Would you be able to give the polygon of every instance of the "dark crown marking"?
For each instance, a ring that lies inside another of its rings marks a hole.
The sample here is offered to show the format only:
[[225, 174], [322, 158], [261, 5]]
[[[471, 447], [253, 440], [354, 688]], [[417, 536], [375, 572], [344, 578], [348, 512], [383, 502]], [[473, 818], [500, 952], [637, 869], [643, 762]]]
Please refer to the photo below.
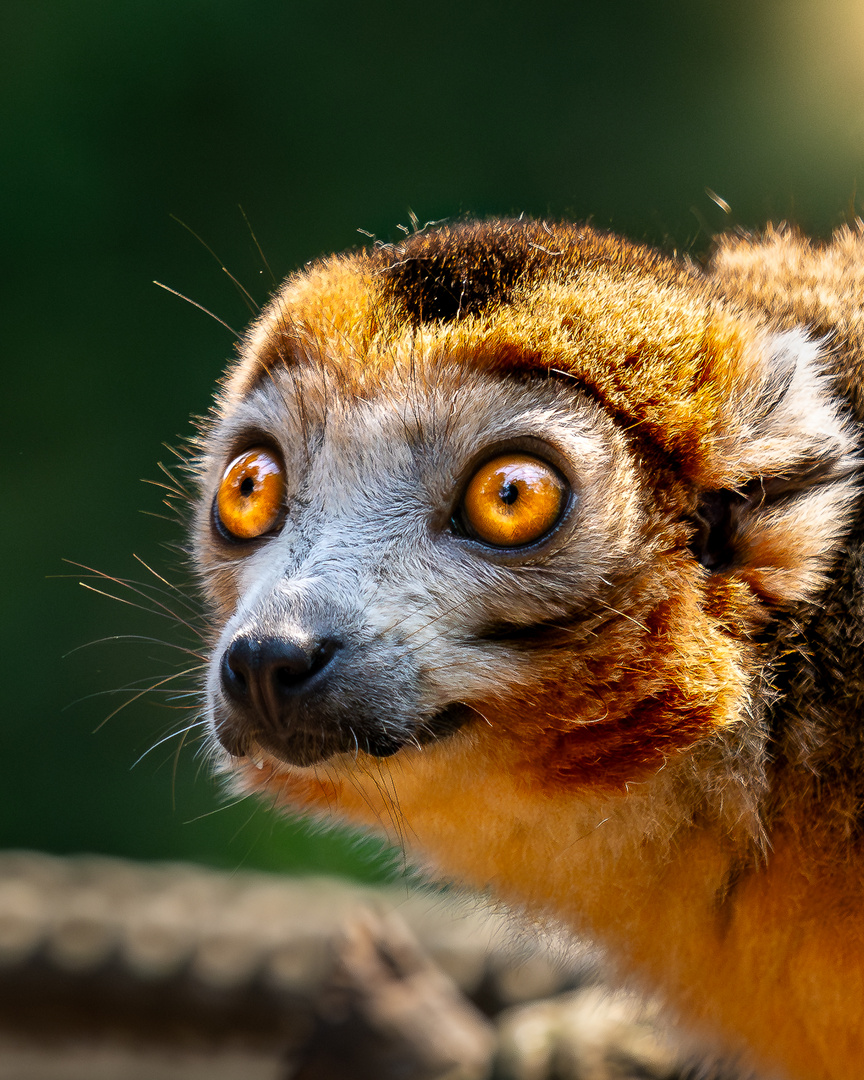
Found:
[[505, 301], [512, 288], [539, 263], [541, 254], [532, 235], [539, 228], [532, 223], [513, 221], [447, 227], [415, 234], [400, 244], [382, 249], [382, 256], [386, 262], [384, 289], [409, 318], [417, 322], [447, 322], [478, 313], [490, 304]]

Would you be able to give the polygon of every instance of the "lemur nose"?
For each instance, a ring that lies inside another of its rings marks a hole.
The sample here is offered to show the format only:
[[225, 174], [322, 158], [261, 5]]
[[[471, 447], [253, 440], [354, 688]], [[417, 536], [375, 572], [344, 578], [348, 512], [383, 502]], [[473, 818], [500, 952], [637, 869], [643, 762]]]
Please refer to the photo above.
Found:
[[323, 638], [302, 644], [285, 637], [261, 637], [240, 633], [231, 643], [223, 655], [220, 674], [223, 691], [238, 704], [255, 709], [265, 717], [278, 722], [284, 701], [307, 689], [310, 681], [328, 665], [341, 647], [341, 642], [333, 638]]

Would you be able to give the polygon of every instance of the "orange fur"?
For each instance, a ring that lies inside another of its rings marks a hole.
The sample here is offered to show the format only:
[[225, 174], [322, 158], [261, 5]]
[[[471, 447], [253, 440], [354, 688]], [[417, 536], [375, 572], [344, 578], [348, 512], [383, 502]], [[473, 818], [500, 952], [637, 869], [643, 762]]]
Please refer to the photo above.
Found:
[[[605, 943], [623, 971], [662, 992], [706, 1036], [792, 1077], [852, 1080], [861, 1067], [864, 1000], [861, 827], [864, 821], [862, 534], [857, 482], [864, 359], [864, 241], [857, 227], [822, 248], [785, 231], [722, 240], [707, 272], [583, 227], [505, 222], [431, 230], [398, 246], [328, 259], [289, 280], [249, 333], [223, 390], [201, 457], [202, 502], [195, 526], [196, 557], [216, 624], [208, 696], [213, 726], [240, 787], [262, 790], [281, 805], [373, 826], [447, 874], [557, 919]], [[567, 476], [575, 495], [562, 523], [536, 546], [502, 554], [459, 532], [459, 493], [483, 456], [526, 441]], [[213, 525], [212, 498], [231, 456], [264, 439], [284, 458], [287, 508], [279, 530], [245, 546], [232, 543]], [[244, 667], [240, 683], [225, 668], [239, 640], [246, 649], [282, 649], [279, 668]], [[265, 704], [252, 709], [247, 679]]]

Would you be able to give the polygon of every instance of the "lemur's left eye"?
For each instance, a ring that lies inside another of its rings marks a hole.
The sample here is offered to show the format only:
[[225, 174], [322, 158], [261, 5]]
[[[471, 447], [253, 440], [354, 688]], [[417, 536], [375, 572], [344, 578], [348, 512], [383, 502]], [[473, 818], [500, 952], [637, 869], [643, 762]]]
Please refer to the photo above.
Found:
[[271, 530], [280, 518], [284, 504], [285, 482], [283, 466], [274, 453], [263, 447], [256, 447], [245, 452], [233, 460], [224, 473], [216, 498], [216, 512], [219, 524], [225, 532], [235, 539], [253, 540]]
[[523, 453], [509, 453], [497, 457], [480, 467], [469, 482], [462, 502], [462, 514], [465, 525], [477, 539], [497, 547], [518, 547], [534, 542], [550, 531], [559, 520], [567, 502], [568, 484], [555, 468], [541, 459]]

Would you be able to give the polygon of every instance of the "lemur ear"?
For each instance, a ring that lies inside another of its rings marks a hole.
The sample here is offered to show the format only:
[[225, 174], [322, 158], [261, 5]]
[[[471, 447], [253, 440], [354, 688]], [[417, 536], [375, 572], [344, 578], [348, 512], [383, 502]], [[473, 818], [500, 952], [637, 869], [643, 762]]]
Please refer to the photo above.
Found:
[[691, 550], [706, 569], [715, 573], [733, 573], [749, 581], [755, 591], [774, 604], [812, 598], [823, 581], [851, 515], [858, 492], [856, 477], [859, 465], [850, 428], [818, 344], [800, 328], [769, 335], [759, 361], [759, 378], [748, 382], [730, 408], [736, 414], [730, 443], [736, 444], [725, 468], [737, 479], [723, 488], [703, 491], [695, 517]]

